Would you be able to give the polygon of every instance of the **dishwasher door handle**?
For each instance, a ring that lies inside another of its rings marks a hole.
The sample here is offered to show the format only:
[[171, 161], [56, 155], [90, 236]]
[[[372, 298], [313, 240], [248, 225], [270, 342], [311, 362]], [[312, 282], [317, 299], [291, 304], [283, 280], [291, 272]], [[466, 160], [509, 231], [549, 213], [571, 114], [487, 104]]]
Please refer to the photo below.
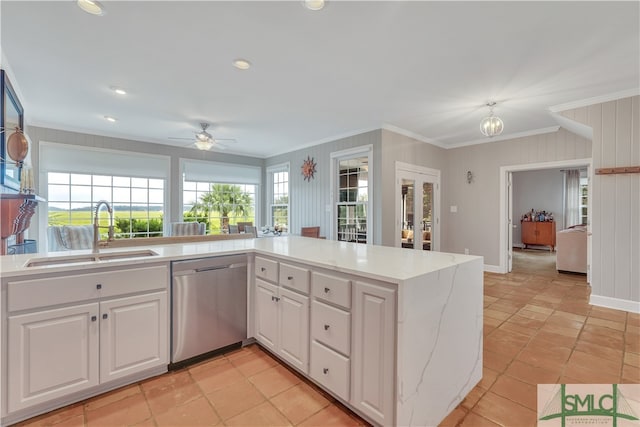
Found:
[[225, 269], [231, 269], [245, 267], [248, 265], [245, 263], [234, 263], [236, 264], [232, 264], [221, 266], [215, 266], [199, 268], [195, 270], [196, 273]]

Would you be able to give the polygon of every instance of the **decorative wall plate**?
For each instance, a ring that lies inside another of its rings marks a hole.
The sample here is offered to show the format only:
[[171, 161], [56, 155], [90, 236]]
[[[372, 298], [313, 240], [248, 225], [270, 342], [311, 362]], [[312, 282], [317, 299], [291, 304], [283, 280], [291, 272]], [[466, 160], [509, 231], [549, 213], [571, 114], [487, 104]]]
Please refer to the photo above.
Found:
[[309, 155], [306, 160], [305, 159], [301, 168], [304, 179], [309, 181], [313, 178], [316, 171], [316, 163], [314, 162], [314, 158], [310, 158]]

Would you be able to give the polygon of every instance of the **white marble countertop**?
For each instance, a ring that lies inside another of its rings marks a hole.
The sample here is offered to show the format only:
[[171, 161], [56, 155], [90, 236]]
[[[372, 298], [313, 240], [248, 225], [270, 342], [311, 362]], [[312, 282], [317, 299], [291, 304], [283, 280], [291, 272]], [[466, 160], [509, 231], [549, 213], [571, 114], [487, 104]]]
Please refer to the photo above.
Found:
[[297, 236], [285, 236], [276, 238], [224, 240], [199, 243], [184, 243], [113, 249], [100, 249], [101, 254], [138, 251], [142, 249], [150, 249], [159, 255], [150, 257], [95, 261], [56, 265], [24, 267], [29, 260], [56, 257], [63, 257], [92, 254], [90, 250], [0, 256], [0, 274], [3, 278], [42, 275], [100, 267], [122, 267], [161, 262], [243, 253], [252, 253], [285, 257], [290, 260], [347, 273], [351, 273], [375, 279], [396, 283], [456, 265], [482, 258], [475, 256], [414, 250], [301, 237]]

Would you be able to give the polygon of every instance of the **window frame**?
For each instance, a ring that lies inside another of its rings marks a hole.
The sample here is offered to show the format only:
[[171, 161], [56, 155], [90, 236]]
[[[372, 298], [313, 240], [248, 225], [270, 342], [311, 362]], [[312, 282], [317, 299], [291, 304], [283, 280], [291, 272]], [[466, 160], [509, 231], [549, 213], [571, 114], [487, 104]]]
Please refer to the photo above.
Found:
[[[267, 179], [267, 213], [266, 218], [269, 226], [274, 226], [273, 209], [275, 207], [281, 207], [286, 206], [287, 212], [287, 228], [289, 231], [293, 230], [291, 222], [291, 183], [290, 162], [274, 165], [267, 167], [266, 171]], [[287, 172], [287, 186], [288, 204], [278, 204], [274, 203], [274, 183], [275, 185], [274, 175], [281, 172]]]
[[339, 191], [340, 177], [339, 162], [363, 157], [367, 157], [368, 166], [367, 191], [367, 203], [355, 203], [365, 205], [366, 217], [366, 244], [373, 244], [373, 230], [374, 212], [372, 208], [374, 205], [374, 200], [373, 178], [374, 174], [373, 149], [373, 144], [366, 145], [338, 151], [330, 153], [330, 196], [332, 209], [331, 214], [330, 239], [337, 240], [338, 236], [337, 216], [338, 206], [345, 205], [339, 201]]

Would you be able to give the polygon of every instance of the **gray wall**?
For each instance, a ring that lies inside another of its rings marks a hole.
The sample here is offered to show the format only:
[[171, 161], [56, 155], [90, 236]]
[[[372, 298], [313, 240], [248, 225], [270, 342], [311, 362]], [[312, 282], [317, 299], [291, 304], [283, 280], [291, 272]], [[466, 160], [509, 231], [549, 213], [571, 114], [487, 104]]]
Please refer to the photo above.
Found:
[[[171, 174], [167, 187], [169, 199], [167, 217], [169, 221], [175, 221], [182, 214], [182, 207], [178, 202], [178, 191], [181, 187], [182, 178], [179, 167], [179, 159], [181, 158], [230, 163], [263, 167], [264, 159], [216, 152], [205, 152], [190, 148], [182, 148], [123, 139], [31, 126], [27, 126], [27, 133], [31, 141], [30, 154], [34, 172], [34, 182], [39, 183], [39, 146], [41, 141], [107, 149], [162, 155], [170, 157], [171, 167]], [[29, 230], [29, 236], [44, 241], [44, 230], [41, 234], [39, 229], [45, 229], [47, 222], [47, 211], [45, 206], [41, 206], [37, 210]], [[255, 207], [262, 218], [264, 202]], [[39, 244], [39, 251], [47, 250], [44, 244]]]
[[[447, 166], [447, 158], [445, 149], [402, 135], [386, 130], [382, 130], [382, 157], [381, 170], [382, 178], [381, 193], [383, 201], [380, 213], [380, 218], [383, 224], [381, 244], [387, 246], [394, 246], [397, 238], [395, 231], [395, 215], [398, 201], [395, 200], [395, 169], [397, 161], [414, 165], [436, 169], [442, 171], [441, 182], [441, 194], [445, 192], [447, 187], [445, 173]], [[441, 218], [443, 217], [444, 208], [441, 208]], [[444, 233], [441, 241], [447, 240]], [[445, 226], [441, 223], [441, 233]]]
[[[444, 174], [446, 183], [442, 192], [443, 201], [442, 240], [441, 251], [463, 253], [465, 248], [469, 248], [471, 254], [484, 256], [485, 265], [494, 266], [499, 265], [500, 203], [500, 167], [574, 159], [585, 159], [591, 157], [591, 141], [562, 129], [556, 132], [447, 150], [448, 166]], [[470, 170], [475, 177], [471, 184], [467, 184], [466, 173]], [[448, 208], [452, 205], [457, 205], [457, 213], [451, 213]]]
[[[592, 258], [591, 271], [592, 299], [598, 298], [597, 303], [622, 308], [619, 304], [620, 300], [635, 302], [635, 311], [640, 300], [640, 174], [597, 175], [593, 176], [591, 188], [592, 202]], [[626, 98], [563, 112], [563, 116], [589, 126], [593, 129], [593, 169], [602, 168], [632, 166], [640, 166], [640, 96]]]
[[546, 170], [526, 171], [513, 173], [512, 185], [513, 191], [513, 218], [515, 226], [513, 230], [513, 246], [522, 247], [521, 234], [521, 227], [520, 220], [521, 216], [532, 209], [539, 211], [545, 211], [553, 213], [557, 231], [564, 229], [563, 207], [564, 181], [564, 173], [559, 169], [550, 169]]
[[[332, 209], [330, 196], [330, 173], [331, 153], [351, 148], [369, 145], [373, 145], [373, 169], [372, 183], [374, 196], [372, 201], [373, 209], [376, 213], [381, 211], [382, 198], [380, 197], [381, 167], [381, 130], [376, 130], [361, 134], [271, 157], [265, 160], [265, 167], [290, 162], [290, 180], [289, 184], [290, 198], [290, 232], [298, 235], [302, 226], [320, 226], [320, 235], [329, 237], [331, 222], [331, 212], [327, 212], [326, 208]], [[301, 165], [308, 155], [317, 163], [315, 178], [309, 181], [304, 180], [301, 171]], [[381, 233], [381, 215], [373, 214], [373, 244], [379, 244]], [[262, 197], [266, 202], [266, 188]], [[267, 183], [265, 174], [262, 182]]]

